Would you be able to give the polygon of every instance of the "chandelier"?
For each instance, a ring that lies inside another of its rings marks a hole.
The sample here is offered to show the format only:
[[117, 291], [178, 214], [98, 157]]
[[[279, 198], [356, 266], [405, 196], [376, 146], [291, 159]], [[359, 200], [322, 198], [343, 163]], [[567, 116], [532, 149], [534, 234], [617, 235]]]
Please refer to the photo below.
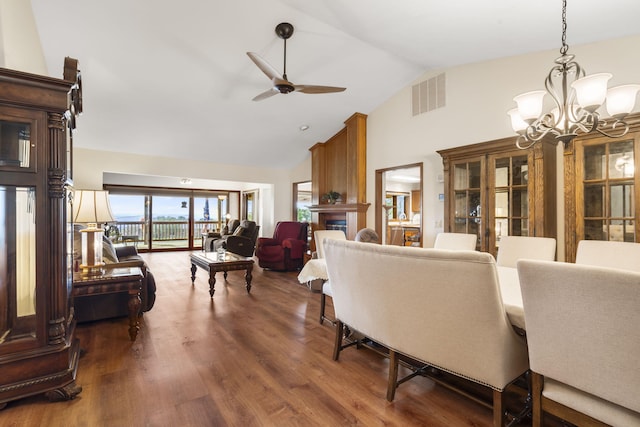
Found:
[[[562, 141], [565, 146], [580, 133], [588, 133], [595, 131], [607, 137], [616, 138], [623, 136], [628, 132], [629, 126], [624, 119], [633, 110], [640, 85], [631, 84], [614, 87], [607, 90], [608, 80], [613, 76], [607, 72], [587, 76], [579, 64], [574, 61], [574, 55], [568, 54], [568, 46], [566, 42], [566, 0], [562, 2], [562, 46], [560, 50], [561, 56], [555, 60], [555, 65], [549, 73], [545, 81], [546, 91], [541, 90], [529, 92], [513, 97], [518, 106], [508, 112], [513, 129], [519, 135], [516, 144], [519, 149], [528, 149], [549, 134], [554, 135], [557, 141]], [[554, 106], [550, 111], [543, 111], [543, 100], [548, 93], [552, 99]], [[602, 119], [597, 111], [606, 101], [606, 108], [610, 118]]]

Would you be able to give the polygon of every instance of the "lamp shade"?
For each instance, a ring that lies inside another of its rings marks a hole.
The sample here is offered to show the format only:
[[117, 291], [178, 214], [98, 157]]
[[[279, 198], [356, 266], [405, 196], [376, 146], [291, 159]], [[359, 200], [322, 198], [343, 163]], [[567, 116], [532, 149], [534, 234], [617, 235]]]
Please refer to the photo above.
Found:
[[521, 119], [527, 123], [530, 124], [541, 116], [543, 108], [543, 99], [546, 93], [545, 91], [532, 91], [517, 96], [513, 98], [517, 105], [518, 113]]
[[512, 109], [507, 112], [511, 119], [511, 123], [512, 127], [515, 132], [520, 134], [524, 132], [528, 126], [528, 124], [522, 120], [520, 116], [517, 108]]
[[571, 86], [575, 91], [578, 104], [583, 108], [590, 112], [593, 112], [603, 104], [607, 95], [607, 85], [608, 81], [613, 75], [609, 73], [599, 73], [580, 78], [571, 84]]
[[73, 223], [99, 224], [109, 222], [116, 222], [111, 209], [107, 191], [99, 190], [77, 190], [74, 195], [73, 218]]
[[632, 112], [634, 108], [637, 95], [640, 89], [640, 85], [636, 84], [630, 84], [628, 85], [624, 85], [611, 88], [608, 90], [606, 104], [609, 115], [613, 117], [623, 117]]

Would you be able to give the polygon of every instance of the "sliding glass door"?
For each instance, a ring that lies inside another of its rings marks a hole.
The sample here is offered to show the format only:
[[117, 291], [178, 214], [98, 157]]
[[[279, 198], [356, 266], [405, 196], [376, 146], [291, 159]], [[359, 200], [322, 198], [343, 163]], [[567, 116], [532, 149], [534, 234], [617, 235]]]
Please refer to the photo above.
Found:
[[159, 190], [150, 189], [143, 194], [139, 194], [140, 190], [118, 189], [109, 188], [109, 196], [112, 209], [116, 222], [108, 226], [108, 236], [114, 243], [124, 245], [135, 245], [138, 249], [149, 250], [201, 249], [203, 233], [219, 231], [224, 227], [228, 211], [228, 192], [210, 191], [190, 191], [178, 192]]

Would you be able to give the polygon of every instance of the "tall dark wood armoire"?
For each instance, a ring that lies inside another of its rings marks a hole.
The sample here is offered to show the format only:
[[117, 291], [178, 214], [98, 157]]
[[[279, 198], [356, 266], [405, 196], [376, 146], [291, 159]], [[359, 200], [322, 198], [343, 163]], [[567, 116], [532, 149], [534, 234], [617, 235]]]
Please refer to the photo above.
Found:
[[75, 326], [71, 301], [72, 279], [70, 225], [68, 217], [71, 176], [71, 131], [75, 126], [75, 118], [82, 108], [80, 78], [76, 60], [66, 57], [63, 80], [0, 68], [0, 409], [9, 401], [45, 392], [51, 400], [71, 399], [81, 390], [75, 383], [79, 352], [78, 340], [74, 336]]

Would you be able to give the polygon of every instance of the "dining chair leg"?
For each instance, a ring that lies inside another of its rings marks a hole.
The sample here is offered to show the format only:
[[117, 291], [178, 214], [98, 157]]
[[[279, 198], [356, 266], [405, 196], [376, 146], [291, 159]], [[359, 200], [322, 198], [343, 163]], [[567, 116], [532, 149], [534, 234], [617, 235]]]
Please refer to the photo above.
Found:
[[320, 310], [320, 317], [319, 321], [322, 325], [325, 318], [325, 314], [326, 300], [326, 295], [323, 293], [321, 293]]
[[397, 385], [398, 369], [399, 363], [397, 353], [389, 348], [389, 364], [388, 381], [387, 394], [386, 398], [391, 403], [394, 399]]
[[344, 324], [339, 320], [336, 321], [336, 327], [335, 329], [336, 331], [334, 348], [333, 359], [335, 361], [337, 361], [339, 357], [340, 352], [342, 348], [342, 343], [344, 328]]

